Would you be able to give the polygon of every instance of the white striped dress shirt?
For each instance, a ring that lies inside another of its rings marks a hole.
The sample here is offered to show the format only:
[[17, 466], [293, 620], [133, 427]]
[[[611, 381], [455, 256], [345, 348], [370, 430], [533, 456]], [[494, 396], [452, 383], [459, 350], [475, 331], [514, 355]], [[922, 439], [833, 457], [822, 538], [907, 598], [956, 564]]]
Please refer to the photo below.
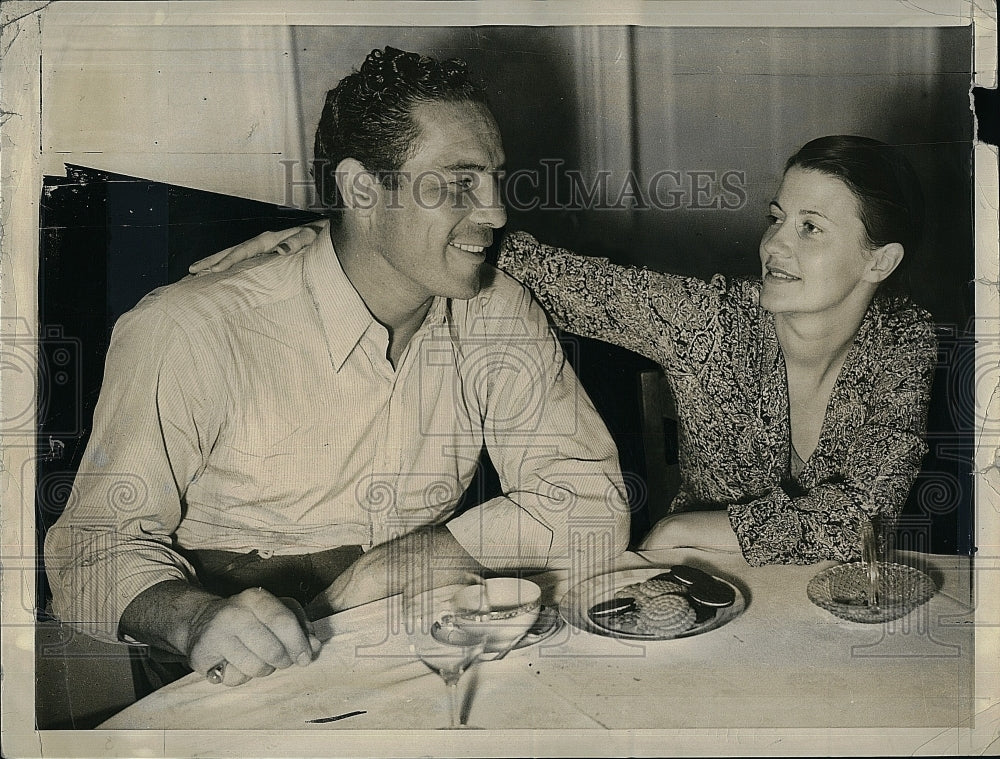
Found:
[[227, 272], [190, 278], [150, 293], [115, 326], [90, 441], [65, 512], [47, 535], [45, 556], [56, 615], [98, 637], [115, 640], [120, 613], [140, 592], [165, 579], [195, 580], [193, 570], [173, 547], [296, 554], [356, 543], [368, 548], [426, 524], [446, 522], [472, 478], [484, 442], [500, 475], [504, 494], [447, 521], [449, 529], [464, 548], [490, 569], [564, 566], [580, 561], [580, 551], [593, 550], [595, 533], [604, 553], [620, 553], [628, 541], [628, 513], [614, 442], [570, 369], [542, 311], [524, 288], [501, 272], [486, 270], [493, 280], [469, 301], [437, 299], [394, 369], [387, 357], [388, 333], [371, 315], [344, 273], [326, 233], [300, 255], [268, 258]]

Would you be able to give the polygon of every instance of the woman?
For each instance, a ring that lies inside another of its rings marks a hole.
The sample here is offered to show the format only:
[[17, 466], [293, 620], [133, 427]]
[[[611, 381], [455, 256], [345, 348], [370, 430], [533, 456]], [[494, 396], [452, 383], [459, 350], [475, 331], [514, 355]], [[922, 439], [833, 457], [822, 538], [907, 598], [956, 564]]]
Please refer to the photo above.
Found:
[[[761, 279], [714, 278], [709, 282], [618, 265], [543, 245], [522, 232], [506, 236], [497, 265], [528, 286], [562, 329], [611, 342], [647, 356], [661, 365], [676, 397], [679, 419], [681, 487], [668, 516], [654, 526], [641, 548], [712, 543], [738, 547], [751, 565], [856, 558], [862, 525], [871, 517], [894, 517], [903, 505], [927, 448], [923, 441], [936, 349], [931, 316], [895, 291], [902, 261], [919, 246], [922, 211], [917, 180], [911, 167], [893, 147], [865, 137], [833, 136], [810, 141], [788, 160], [780, 190], [768, 209], [769, 225], [760, 244]], [[215, 270], [272, 247], [286, 232], [238, 246]], [[314, 234], [300, 232], [284, 243], [290, 253]], [[224, 252], [193, 266], [205, 270]]]

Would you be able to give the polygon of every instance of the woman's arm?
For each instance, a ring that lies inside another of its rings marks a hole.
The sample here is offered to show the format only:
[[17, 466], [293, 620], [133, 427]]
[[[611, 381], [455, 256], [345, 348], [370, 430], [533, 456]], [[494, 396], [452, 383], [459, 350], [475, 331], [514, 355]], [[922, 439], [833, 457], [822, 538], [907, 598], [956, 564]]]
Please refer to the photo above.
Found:
[[307, 246], [326, 228], [327, 222], [323, 221], [283, 230], [265, 232], [230, 248], [225, 249], [195, 262], [189, 266], [189, 273], [194, 274], [225, 271], [241, 261], [265, 254], [291, 255], [298, 252]]
[[740, 551], [741, 547], [730, 524], [726, 509], [683, 512], [666, 517], [657, 522], [639, 545], [639, 550], [686, 547], [694, 547], [734, 553]]
[[[505, 237], [499, 253], [498, 267], [526, 285], [561, 329], [580, 335], [602, 340], [633, 351], [666, 366], [674, 356], [678, 336], [704, 330], [718, 310], [720, 297], [726, 282], [720, 278], [709, 282], [655, 272], [647, 269], [617, 265], [606, 259], [578, 255], [567, 250], [543, 244], [527, 233], [514, 231]], [[265, 254], [293, 255], [312, 242], [325, 227], [324, 221], [277, 232], [267, 232], [196, 262], [188, 268], [192, 274], [223, 271], [246, 259]]]
[[[750, 565], [785, 563], [807, 564], [822, 560], [850, 560], [859, 556], [861, 527], [870, 517], [895, 518], [905, 502], [927, 449], [923, 440], [936, 355], [936, 342], [929, 319], [885, 328], [894, 334], [888, 346], [881, 340], [868, 349], [863, 359], [869, 371], [854, 371], [849, 378], [849, 391], [827, 412], [842, 418], [825, 420], [835, 432], [827, 432], [809, 465], [795, 491], [777, 482], [769, 488], [716, 511], [677, 513], [658, 522], [643, 541], [642, 549], [694, 545], [741, 550]], [[809, 469], [830, 473], [811, 477]]]
[[841, 429], [856, 429], [848, 445], [826, 455], [839, 457], [834, 466], [836, 473], [792, 496], [780, 486], [749, 502], [729, 505], [728, 517], [747, 561], [753, 565], [776, 563], [810, 563], [824, 559], [849, 560], [859, 555], [861, 525], [874, 515], [891, 521], [898, 515], [919, 472], [927, 448], [924, 439], [929, 401], [937, 350], [933, 329], [929, 321], [912, 323], [908, 335], [894, 337], [890, 346], [881, 345], [866, 358], [880, 370], [871, 378], [865, 417], [854, 422], [860, 405], [853, 399], [841, 409], [833, 408], [828, 413], [851, 414], [851, 422], [838, 425]]
[[604, 258], [582, 256], [567, 250], [543, 244], [527, 233], [515, 232], [504, 238], [497, 265], [529, 288], [559, 328], [583, 336], [599, 339], [641, 354], [667, 367], [675, 361], [679, 344], [687, 343], [684, 336], [707, 330], [717, 320], [726, 283], [720, 276], [710, 282], [615, 264]]

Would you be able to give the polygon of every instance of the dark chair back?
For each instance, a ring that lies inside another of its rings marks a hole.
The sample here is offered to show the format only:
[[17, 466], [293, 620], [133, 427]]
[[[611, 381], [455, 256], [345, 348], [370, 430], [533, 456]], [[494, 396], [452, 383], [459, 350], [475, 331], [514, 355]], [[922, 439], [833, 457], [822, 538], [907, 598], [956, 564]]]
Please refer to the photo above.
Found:
[[676, 408], [672, 392], [662, 370], [644, 370], [638, 374], [642, 431], [646, 477], [646, 500], [650, 526], [667, 514], [670, 504], [680, 488], [679, 454]]

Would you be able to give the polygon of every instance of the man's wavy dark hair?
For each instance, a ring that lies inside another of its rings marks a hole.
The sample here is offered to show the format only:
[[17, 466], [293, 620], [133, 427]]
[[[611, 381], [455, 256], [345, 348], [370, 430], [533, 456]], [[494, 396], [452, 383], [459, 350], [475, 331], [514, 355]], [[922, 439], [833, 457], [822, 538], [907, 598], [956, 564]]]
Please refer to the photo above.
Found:
[[396, 188], [399, 170], [411, 154], [419, 129], [412, 116], [412, 108], [420, 103], [472, 101], [488, 106], [484, 87], [470, 78], [466, 62], [459, 59], [441, 61], [419, 54], [387, 47], [383, 50], [372, 50], [360, 68], [341, 80], [335, 88], [329, 91], [315, 137], [313, 171], [318, 197], [325, 208], [333, 212], [333, 224], [338, 222], [343, 203], [335, 178], [336, 166], [347, 157], [358, 161], [387, 187]]

